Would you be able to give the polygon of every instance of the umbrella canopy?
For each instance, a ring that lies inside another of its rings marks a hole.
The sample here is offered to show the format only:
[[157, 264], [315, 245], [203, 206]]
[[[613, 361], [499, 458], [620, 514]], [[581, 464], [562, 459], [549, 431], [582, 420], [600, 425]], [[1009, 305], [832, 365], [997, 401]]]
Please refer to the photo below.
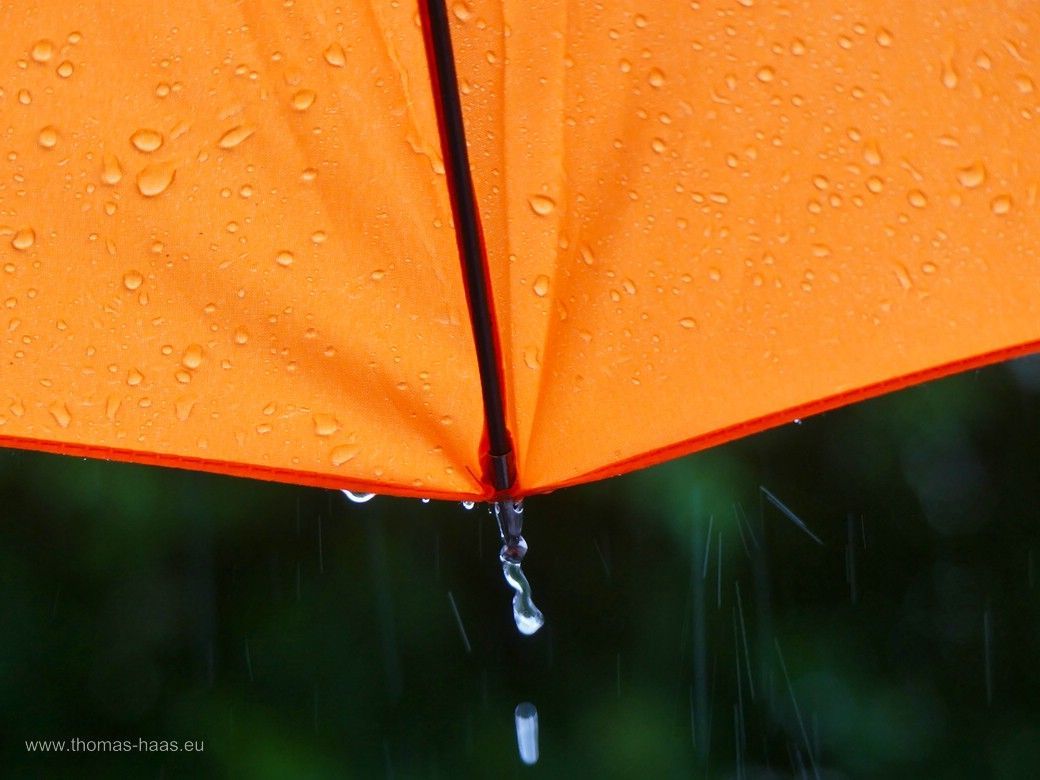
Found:
[[[6, 148], [0, 185], [1, 326], [0, 444], [405, 496], [482, 499], [504, 490], [488, 473], [486, 420], [502, 417], [515, 454], [514, 497], [617, 474], [821, 410], [1040, 347], [1039, 163], [1027, 152], [1040, 120], [1040, 8], [1013, 1], [969, 8], [947, 2], [521, 2], [455, 2], [448, 7], [458, 87], [432, 76], [431, 18], [414, 3], [271, 2], [85, 5], [47, 0], [0, 9], [0, 83]], [[459, 162], [471, 181], [483, 236], [485, 290], [464, 274]], [[469, 160], [443, 155], [455, 98], [465, 120]], [[473, 329], [493, 346], [501, 409], [488, 409], [487, 372]]]

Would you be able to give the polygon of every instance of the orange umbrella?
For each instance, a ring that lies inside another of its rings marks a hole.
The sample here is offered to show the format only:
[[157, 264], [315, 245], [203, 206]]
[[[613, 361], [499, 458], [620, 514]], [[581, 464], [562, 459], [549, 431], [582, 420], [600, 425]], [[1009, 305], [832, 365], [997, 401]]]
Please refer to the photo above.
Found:
[[37, 0], [3, 7], [0, 72], [4, 145], [0, 206], [2, 305], [0, 444], [387, 494], [473, 500], [524, 495], [614, 475], [902, 386], [1035, 350], [1040, 345], [1039, 162], [1029, 152], [1040, 121], [1040, 7], [1031, 3], [871, 2], [562, 2], [346, 3], [327, 0], [84, 4]]

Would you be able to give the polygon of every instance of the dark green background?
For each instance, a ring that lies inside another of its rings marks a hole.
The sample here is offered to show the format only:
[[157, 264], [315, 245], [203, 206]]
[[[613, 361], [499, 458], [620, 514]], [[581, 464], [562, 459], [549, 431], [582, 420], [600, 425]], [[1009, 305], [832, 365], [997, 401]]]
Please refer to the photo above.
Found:
[[[549, 625], [533, 639], [517, 636], [496, 557], [496, 529], [485, 508], [381, 498], [356, 506], [334, 492], [5, 450], [0, 456], [0, 776], [288, 777], [788, 777], [1032, 777], [1040, 763], [1040, 693], [1037, 572], [1040, 365], [1033, 359], [961, 375], [784, 427], [650, 470], [527, 501], [527, 571]], [[205, 740], [203, 755], [28, 755], [23, 740], [74, 736]], [[540, 709], [542, 761], [529, 770], [517, 758], [512, 711], [524, 699]], [[822, 539], [818, 546], [764, 498], [760, 485], [773, 492]], [[744, 654], [736, 595], [739, 582], [749, 653]], [[456, 604], [472, 650], [467, 653], [448, 595]]]

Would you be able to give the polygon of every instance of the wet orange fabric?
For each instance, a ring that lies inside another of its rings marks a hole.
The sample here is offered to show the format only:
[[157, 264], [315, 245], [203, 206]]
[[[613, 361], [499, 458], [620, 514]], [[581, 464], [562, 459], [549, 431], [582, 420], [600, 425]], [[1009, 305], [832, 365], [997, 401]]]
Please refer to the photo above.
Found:
[[[1040, 8], [1030, 3], [872, 2], [476, 2], [449, 4], [470, 150], [494, 290], [521, 494], [614, 474], [903, 385], [1040, 347], [1039, 162], [1031, 151], [1040, 121]], [[74, 4], [49, 0], [0, 8], [0, 105], [4, 143], [0, 180], [0, 444], [404, 495], [479, 499], [491, 493], [479, 478], [483, 410], [419, 17], [416, 4], [274, 1]]]

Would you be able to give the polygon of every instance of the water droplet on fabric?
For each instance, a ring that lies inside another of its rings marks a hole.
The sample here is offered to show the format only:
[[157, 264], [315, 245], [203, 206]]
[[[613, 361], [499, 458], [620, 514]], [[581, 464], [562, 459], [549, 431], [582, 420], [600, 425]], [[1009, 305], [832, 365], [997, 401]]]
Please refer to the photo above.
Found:
[[134, 132], [130, 137], [131, 144], [139, 151], [146, 153], [154, 152], [162, 146], [164, 140], [162, 134], [154, 129], [142, 128]]
[[313, 421], [315, 434], [322, 437], [331, 436], [339, 430], [339, 425], [336, 419], [332, 414], [313, 414]]
[[129, 370], [126, 381], [129, 386], [138, 386], [144, 381], [144, 375], [137, 368]]
[[275, 261], [279, 266], [288, 267], [292, 265], [295, 258], [293, 253], [284, 249], [275, 256]]
[[58, 130], [52, 126], [47, 126], [40, 131], [38, 137], [38, 142], [40, 146], [46, 149], [52, 149], [57, 145], [59, 138]]
[[74, 66], [70, 61], [66, 60], [59, 65], [56, 70], [57, 75], [62, 78], [70, 78], [74, 72]]
[[909, 204], [915, 208], [921, 209], [927, 207], [927, 198], [921, 190], [915, 189], [909, 192], [907, 197]]
[[359, 454], [360, 448], [356, 445], [349, 444], [337, 446], [330, 451], [330, 460], [333, 466], [341, 466], [354, 459]]
[[651, 69], [648, 75], [648, 81], [651, 86], [655, 88], [660, 88], [664, 85], [666, 80], [664, 72], [660, 69], [655, 67]]
[[973, 189], [979, 187], [985, 182], [986, 176], [986, 171], [984, 166], [980, 163], [976, 163], [969, 166], [957, 170], [957, 180], [964, 188]]
[[138, 190], [144, 197], [155, 197], [166, 191], [174, 181], [176, 173], [176, 166], [171, 162], [146, 166], [138, 173], [136, 181]]
[[306, 111], [312, 106], [316, 99], [317, 95], [313, 90], [308, 89], [304, 89], [296, 92], [292, 97], [291, 103], [293, 108], [298, 111]]
[[769, 66], [763, 66], [757, 70], [755, 76], [760, 82], [767, 83], [772, 82], [775, 77], [775, 70]]
[[30, 54], [32, 59], [38, 63], [46, 63], [52, 59], [54, 51], [54, 45], [52, 41], [46, 39], [42, 39], [33, 44]]
[[233, 338], [235, 343], [239, 345], [243, 345], [247, 343], [249, 339], [249, 335], [247, 331], [244, 327], [239, 326], [235, 329]]
[[529, 204], [533, 212], [540, 216], [547, 216], [553, 212], [556, 205], [554, 200], [544, 195], [534, 195], [529, 198]]
[[550, 286], [550, 281], [547, 275], [539, 275], [534, 281], [532, 288], [535, 294], [540, 297], [544, 297], [548, 294]]
[[118, 158], [111, 154], [105, 154], [103, 157], [101, 177], [101, 181], [107, 185], [113, 186], [117, 184], [121, 181], [123, 174], [123, 170]]
[[878, 45], [884, 48], [887, 48], [891, 46], [893, 41], [893, 34], [887, 29], [883, 27], [878, 29], [875, 36], [875, 40]]
[[991, 209], [994, 214], [1000, 216], [1006, 215], [1010, 212], [1012, 205], [1012, 198], [1008, 195], [1000, 195], [992, 199], [991, 204]]
[[135, 291], [142, 286], [144, 279], [143, 275], [139, 272], [135, 270], [130, 270], [124, 274], [122, 281], [125, 288], [130, 291]]
[[32, 228], [23, 228], [15, 232], [11, 240], [12, 247], [21, 251], [25, 251], [29, 249], [34, 245], [36, 237], [35, 232]]
[[185, 350], [182, 355], [181, 364], [188, 369], [196, 369], [200, 367], [204, 358], [204, 350], [202, 346], [198, 344], [190, 344]]
[[686, 317], [679, 320], [679, 324], [685, 329], [692, 329], [696, 328], [696, 321], [694, 318]]
[[56, 402], [49, 407], [49, 412], [57, 424], [63, 429], [68, 427], [71, 422], [71, 415], [65, 403], [61, 402]]
[[232, 149], [236, 147], [254, 134], [254, 128], [246, 126], [237, 126], [224, 133], [218, 141], [218, 146], [223, 149]]
[[345, 66], [346, 62], [346, 56], [343, 47], [337, 43], [333, 43], [324, 50], [323, 55], [326, 63], [334, 67], [340, 68]]

